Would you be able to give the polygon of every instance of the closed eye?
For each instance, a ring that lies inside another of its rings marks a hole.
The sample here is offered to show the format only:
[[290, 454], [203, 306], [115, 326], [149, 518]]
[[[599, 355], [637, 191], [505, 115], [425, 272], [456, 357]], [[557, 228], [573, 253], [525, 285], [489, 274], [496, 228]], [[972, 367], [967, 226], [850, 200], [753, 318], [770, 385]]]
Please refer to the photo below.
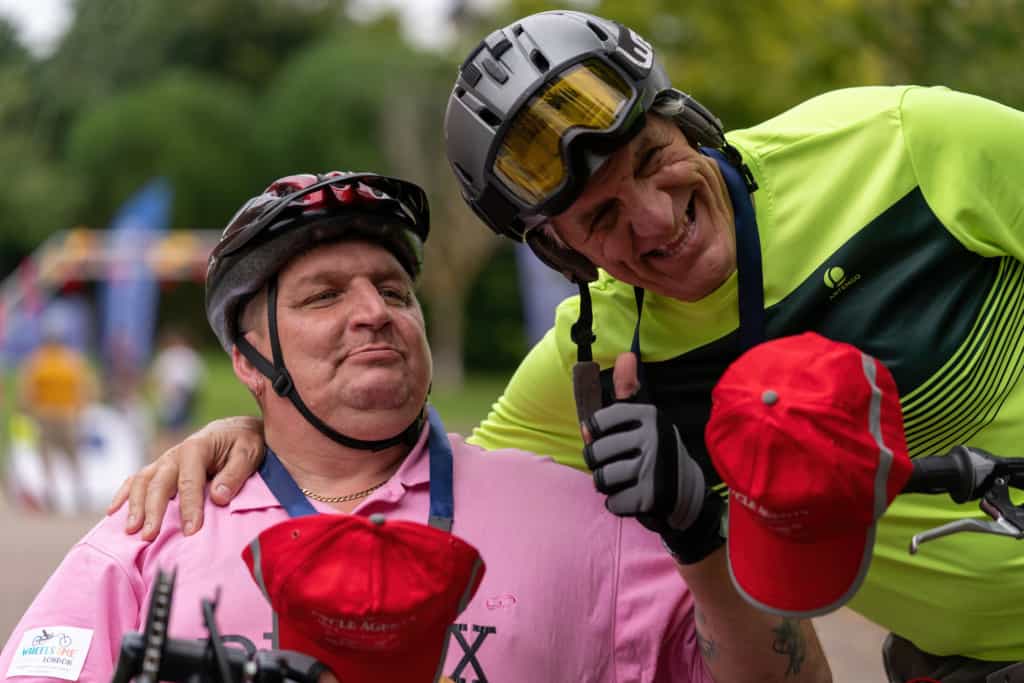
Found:
[[303, 305], [308, 305], [330, 301], [336, 298], [341, 293], [335, 289], [326, 289], [320, 291], [309, 297], [305, 298], [302, 302]]
[[648, 175], [657, 170], [657, 165], [653, 163], [656, 159], [660, 151], [668, 145], [658, 145], [650, 148], [642, 155], [636, 169], [636, 175], [641, 176]]
[[382, 287], [379, 291], [382, 298], [403, 305], [409, 305], [412, 299], [411, 295], [406, 291], [401, 289], [389, 287]]
[[615, 206], [615, 200], [611, 199], [601, 204], [594, 213], [589, 226], [588, 238], [595, 232], [600, 230], [608, 221], [612, 213]]

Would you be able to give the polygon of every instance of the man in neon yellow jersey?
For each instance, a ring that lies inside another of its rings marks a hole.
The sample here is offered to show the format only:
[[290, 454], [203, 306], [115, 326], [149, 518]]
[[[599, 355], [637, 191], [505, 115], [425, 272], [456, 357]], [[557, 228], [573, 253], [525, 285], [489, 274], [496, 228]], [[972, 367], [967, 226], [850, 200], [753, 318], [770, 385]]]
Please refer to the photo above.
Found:
[[[561, 304], [553, 330], [530, 352], [472, 441], [485, 447], [514, 446], [555, 456], [563, 464], [583, 467], [580, 418], [612, 400], [614, 367], [640, 360], [641, 399], [658, 407], [657, 417], [634, 429], [656, 442], [657, 462], [696, 460], [710, 484], [719, 483], [702, 440], [713, 386], [731, 360], [760, 341], [811, 330], [854, 345], [887, 364], [899, 388], [911, 456], [941, 453], [962, 442], [1003, 455], [1018, 455], [1024, 436], [1024, 201], [1019, 189], [1024, 160], [1024, 113], [987, 100], [941, 88], [897, 87], [856, 88], [823, 94], [755, 127], [724, 133], [718, 120], [690, 96], [672, 88], [650, 45], [627, 27], [580, 12], [544, 12], [520, 20], [488, 36], [462, 64], [444, 123], [449, 159], [467, 202], [495, 232], [529, 244], [542, 259], [580, 285], [582, 295]], [[924, 529], [980, 512], [942, 497], [902, 496], [879, 523], [872, 569], [851, 607], [894, 632], [885, 649], [892, 681], [925, 675], [946, 681], [974, 680], [1024, 659], [1024, 602], [1006, 598], [1024, 590], [1024, 555], [1009, 541], [977, 535], [955, 535], [913, 559], [906, 550], [909, 537]], [[146, 484], [167, 496], [180, 472], [174, 455], [194, 454], [180, 471], [195, 483], [187, 496], [194, 497], [208, 464], [228, 451], [216, 447], [238, 432], [220, 432], [188, 444], [135, 481], [132, 504], [141, 525]], [[597, 488], [637, 493], [615, 512], [643, 516], [660, 507], [657, 468], [637, 468], [612, 486], [595, 473]], [[600, 400], [582, 382], [574, 394], [572, 366], [592, 358], [600, 366]], [[213, 481], [231, 493], [248, 473], [240, 458]], [[658, 427], [667, 423], [679, 430], [680, 448]], [[146, 503], [149, 522], [164, 509], [158, 500]], [[616, 404], [621, 427], [638, 418]], [[630, 463], [636, 459], [621, 450], [610, 459]], [[595, 459], [597, 473], [607, 472], [608, 459]]]

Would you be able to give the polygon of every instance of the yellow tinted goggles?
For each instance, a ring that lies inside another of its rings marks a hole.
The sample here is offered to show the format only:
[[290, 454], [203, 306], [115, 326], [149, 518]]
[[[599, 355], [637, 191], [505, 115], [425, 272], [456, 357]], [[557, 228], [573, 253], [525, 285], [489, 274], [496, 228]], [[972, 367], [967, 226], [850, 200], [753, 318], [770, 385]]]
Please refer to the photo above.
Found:
[[573, 131], [613, 132], [621, 122], [621, 115], [634, 97], [634, 90], [611, 66], [597, 59], [590, 59], [573, 66], [548, 83], [523, 106], [510, 123], [493, 162], [493, 172], [513, 195], [529, 206], [539, 206], [551, 198], [564, 184], [570, 174], [569, 161], [563, 146], [567, 134]]

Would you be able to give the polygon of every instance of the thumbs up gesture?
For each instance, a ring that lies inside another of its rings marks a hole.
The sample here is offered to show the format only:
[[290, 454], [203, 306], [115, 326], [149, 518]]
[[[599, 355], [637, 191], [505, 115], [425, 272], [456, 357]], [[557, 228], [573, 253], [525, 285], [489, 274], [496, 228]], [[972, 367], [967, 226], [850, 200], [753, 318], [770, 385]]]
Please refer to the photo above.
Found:
[[614, 368], [613, 379], [617, 403], [599, 410], [582, 425], [585, 444], [583, 455], [585, 462], [592, 471], [596, 489], [607, 496], [606, 508], [616, 515], [636, 517], [644, 526], [660, 534], [668, 548], [680, 562], [691, 563], [701, 560], [722, 544], [720, 521], [723, 505], [720, 498], [706, 488], [702, 471], [686, 450], [675, 426], [652, 404], [630, 401], [639, 387], [637, 376], [637, 358], [632, 352], [619, 355]]

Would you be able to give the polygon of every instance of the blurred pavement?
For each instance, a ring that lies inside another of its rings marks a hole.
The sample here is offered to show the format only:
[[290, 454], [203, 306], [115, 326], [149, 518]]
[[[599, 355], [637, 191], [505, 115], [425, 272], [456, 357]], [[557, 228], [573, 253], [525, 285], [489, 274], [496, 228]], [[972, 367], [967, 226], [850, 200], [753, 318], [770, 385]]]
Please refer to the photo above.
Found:
[[[0, 546], [4, 563], [0, 576], [0, 635], [5, 643], [20, 617], [68, 549], [103, 516], [99, 513], [81, 518], [61, 517], [29, 513], [10, 507], [0, 489]], [[846, 609], [815, 621], [831, 664], [835, 683], [880, 683], [884, 681], [879, 653], [884, 632], [872, 623]]]

